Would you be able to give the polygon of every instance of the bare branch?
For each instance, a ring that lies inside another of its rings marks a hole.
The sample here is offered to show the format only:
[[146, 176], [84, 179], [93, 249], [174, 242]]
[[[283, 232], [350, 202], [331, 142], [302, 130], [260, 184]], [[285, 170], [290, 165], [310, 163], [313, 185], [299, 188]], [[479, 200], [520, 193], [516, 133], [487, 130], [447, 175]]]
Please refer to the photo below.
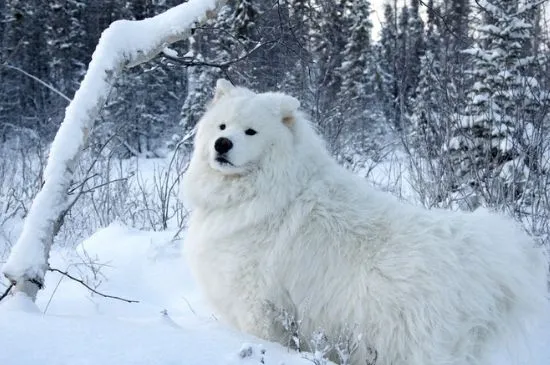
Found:
[[67, 277], [70, 279], [75, 281], [79, 283], [85, 287], [92, 292], [103, 297], [108, 298], [124, 301], [130, 303], [139, 303], [139, 301], [135, 300], [126, 299], [121, 297], [105, 294], [98, 291], [88, 285], [81, 279], [79, 279], [73, 276], [67, 272], [57, 269], [53, 268], [49, 268], [48, 271], [55, 272]]
[[194, 66], [202, 66], [218, 68], [222, 70], [226, 70], [231, 66], [251, 56], [255, 53], [260, 49], [264, 47], [279, 42], [276, 40], [272, 40], [261, 43], [259, 43], [248, 52], [235, 59], [220, 63], [209, 61], [197, 61], [192, 57], [176, 57], [165, 54], [162, 54], [163, 57], [169, 60], [176, 62], [183, 65], [187, 67]]
[[131, 174], [125, 177], [120, 178], [112, 180], [106, 182], [92, 187], [86, 190], [83, 190], [82, 192], [83, 194], [86, 193], [92, 192], [97, 189], [117, 182], [126, 181], [134, 175], [132, 172]]
[[49, 84], [37, 77], [29, 73], [18, 67], [4, 63], [0, 65], [0, 66], [15, 70], [36, 81], [63, 98], [64, 99], [69, 102], [71, 102], [71, 98], [70, 98], [50, 84]]
[[0, 297], [0, 301], [4, 299], [9, 293], [14, 286], [13, 282], [12, 284], [9, 285], [6, 290]]
[[79, 189], [82, 190], [82, 188], [87, 182], [95, 177], [99, 176], [99, 174], [98, 173], [94, 173], [94, 174], [86, 176], [83, 181], [74, 186], [69, 190], [68, 189], [68, 194], [71, 195], [77, 190]]

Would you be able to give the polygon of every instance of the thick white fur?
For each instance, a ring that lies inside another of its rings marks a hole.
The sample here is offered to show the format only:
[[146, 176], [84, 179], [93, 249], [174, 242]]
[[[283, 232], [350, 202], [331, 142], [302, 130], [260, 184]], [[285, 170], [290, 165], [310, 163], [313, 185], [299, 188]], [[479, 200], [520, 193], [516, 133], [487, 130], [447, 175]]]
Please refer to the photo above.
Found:
[[[321, 328], [332, 340], [347, 330], [360, 337], [359, 348], [353, 357], [353, 364], [366, 364], [370, 347], [377, 351], [377, 365], [458, 365], [482, 363], [488, 343], [499, 334], [520, 332], [527, 317], [545, 306], [547, 262], [541, 251], [534, 248], [532, 240], [510, 220], [482, 211], [471, 214], [424, 209], [404, 204], [389, 195], [370, 188], [365, 181], [339, 166], [328, 154], [320, 138], [297, 110], [299, 104], [295, 98], [279, 93], [257, 94], [247, 89], [233, 87], [226, 81], [220, 81], [212, 104], [198, 125], [194, 153], [184, 180], [185, 196], [193, 208], [185, 248], [190, 267], [208, 298], [224, 320], [241, 330], [267, 339], [284, 341], [272, 308], [282, 308], [301, 319], [300, 333], [306, 337]], [[235, 147], [227, 156], [232, 166], [215, 162], [214, 142], [219, 136], [231, 139]], [[259, 132], [252, 137], [243, 133], [249, 127]]]

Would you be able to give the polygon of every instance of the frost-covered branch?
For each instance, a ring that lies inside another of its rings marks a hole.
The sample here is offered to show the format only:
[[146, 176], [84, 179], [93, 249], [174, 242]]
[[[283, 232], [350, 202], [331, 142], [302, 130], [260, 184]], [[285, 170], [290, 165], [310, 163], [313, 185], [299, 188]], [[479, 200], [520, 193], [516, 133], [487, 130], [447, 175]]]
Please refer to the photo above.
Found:
[[47, 165], [44, 174], [43, 186], [35, 198], [25, 220], [22, 232], [3, 268], [3, 273], [14, 285], [13, 292], [23, 292], [34, 300], [38, 291], [43, 285], [45, 273], [48, 269], [48, 260], [51, 246], [60, 221], [66, 212], [69, 200], [68, 194], [79, 158], [101, 108], [104, 104], [112, 85], [125, 68], [136, 66], [153, 58], [171, 43], [190, 37], [191, 30], [195, 25], [214, 15], [223, 4], [224, 0], [191, 0], [154, 17], [138, 21], [120, 20], [113, 23], [103, 32], [88, 68], [86, 75], [74, 97], [66, 110], [65, 117], [52, 144]]
[[[474, 1], [480, 9], [489, 15], [495, 17], [504, 17], [507, 15], [499, 7], [490, 2], [486, 0], [476, 0]], [[516, 17], [537, 7], [542, 5], [549, 0], [537, 0], [539, 1], [529, 2], [519, 9], [519, 11], [513, 14], [510, 14], [507, 16]]]

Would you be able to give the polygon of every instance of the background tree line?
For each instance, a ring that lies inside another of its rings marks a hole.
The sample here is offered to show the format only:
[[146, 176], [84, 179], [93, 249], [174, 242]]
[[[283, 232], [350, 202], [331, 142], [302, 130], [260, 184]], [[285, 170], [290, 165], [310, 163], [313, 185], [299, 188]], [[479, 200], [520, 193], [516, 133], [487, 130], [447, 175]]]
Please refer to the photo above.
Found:
[[[126, 73], [112, 91], [93, 136], [98, 149], [107, 140], [113, 141], [111, 148], [119, 157], [160, 156], [193, 129], [205, 106], [216, 78], [223, 77], [261, 91], [278, 89], [297, 96], [314, 123], [325, 136], [333, 153], [344, 163], [360, 169], [367, 159], [380, 162], [391, 151], [407, 162], [411, 183], [423, 204], [432, 207], [449, 207], [471, 210], [481, 206], [503, 209], [524, 222], [529, 230], [546, 240], [550, 207], [548, 173], [550, 156], [549, 107], [549, 38], [544, 13], [544, 0], [386, 0], [379, 34], [373, 34], [372, 7], [368, 0], [231, 0], [217, 18], [196, 29], [191, 40], [174, 46], [174, 51]], [[101, 32], [115, 19], [143, 19], [181, 3], [177, 0], [95, 1], [73, 0], [8, 0], [0, 3], [0, 144], [17, 140], [26, 145], [48, 145], [57, 129], [68, 101], [8, 65], [17, 67], [43, 80], [71, 98], [82, 78]]]

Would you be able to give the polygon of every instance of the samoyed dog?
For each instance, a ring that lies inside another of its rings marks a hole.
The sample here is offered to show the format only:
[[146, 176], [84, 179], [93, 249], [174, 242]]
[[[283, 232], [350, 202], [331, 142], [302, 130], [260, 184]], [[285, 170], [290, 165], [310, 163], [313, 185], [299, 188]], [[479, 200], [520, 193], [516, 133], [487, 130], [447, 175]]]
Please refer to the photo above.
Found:
[[450, 365], [483, 364], [490, 343], [504, 334], [515, 334], [522, 330], [530, 316], [546, 307], [547, 260], [529, 237], [512, 221], [486, 212], [463, 213], [424, 209], [402, 203], [392, 196], [369, 187], [365, 180], [339, 166], [329, 155], [320, 137], [299, 111], [299, 100], [279, 92], [258, 93], [219, 79], [212, 103], [198, 124], [193, 155], [184, 179], [184, 195], [192, 210], [184, 249], [192, 272], [206, 296], [222, 319], [238, 329], [265, 339], [287, 343], [289, 336], [302, 335], [302, 344], [311, 344], [312, 335], [322, 339], [344, 358], [351, 353], [351, 364], [404, 365]]

